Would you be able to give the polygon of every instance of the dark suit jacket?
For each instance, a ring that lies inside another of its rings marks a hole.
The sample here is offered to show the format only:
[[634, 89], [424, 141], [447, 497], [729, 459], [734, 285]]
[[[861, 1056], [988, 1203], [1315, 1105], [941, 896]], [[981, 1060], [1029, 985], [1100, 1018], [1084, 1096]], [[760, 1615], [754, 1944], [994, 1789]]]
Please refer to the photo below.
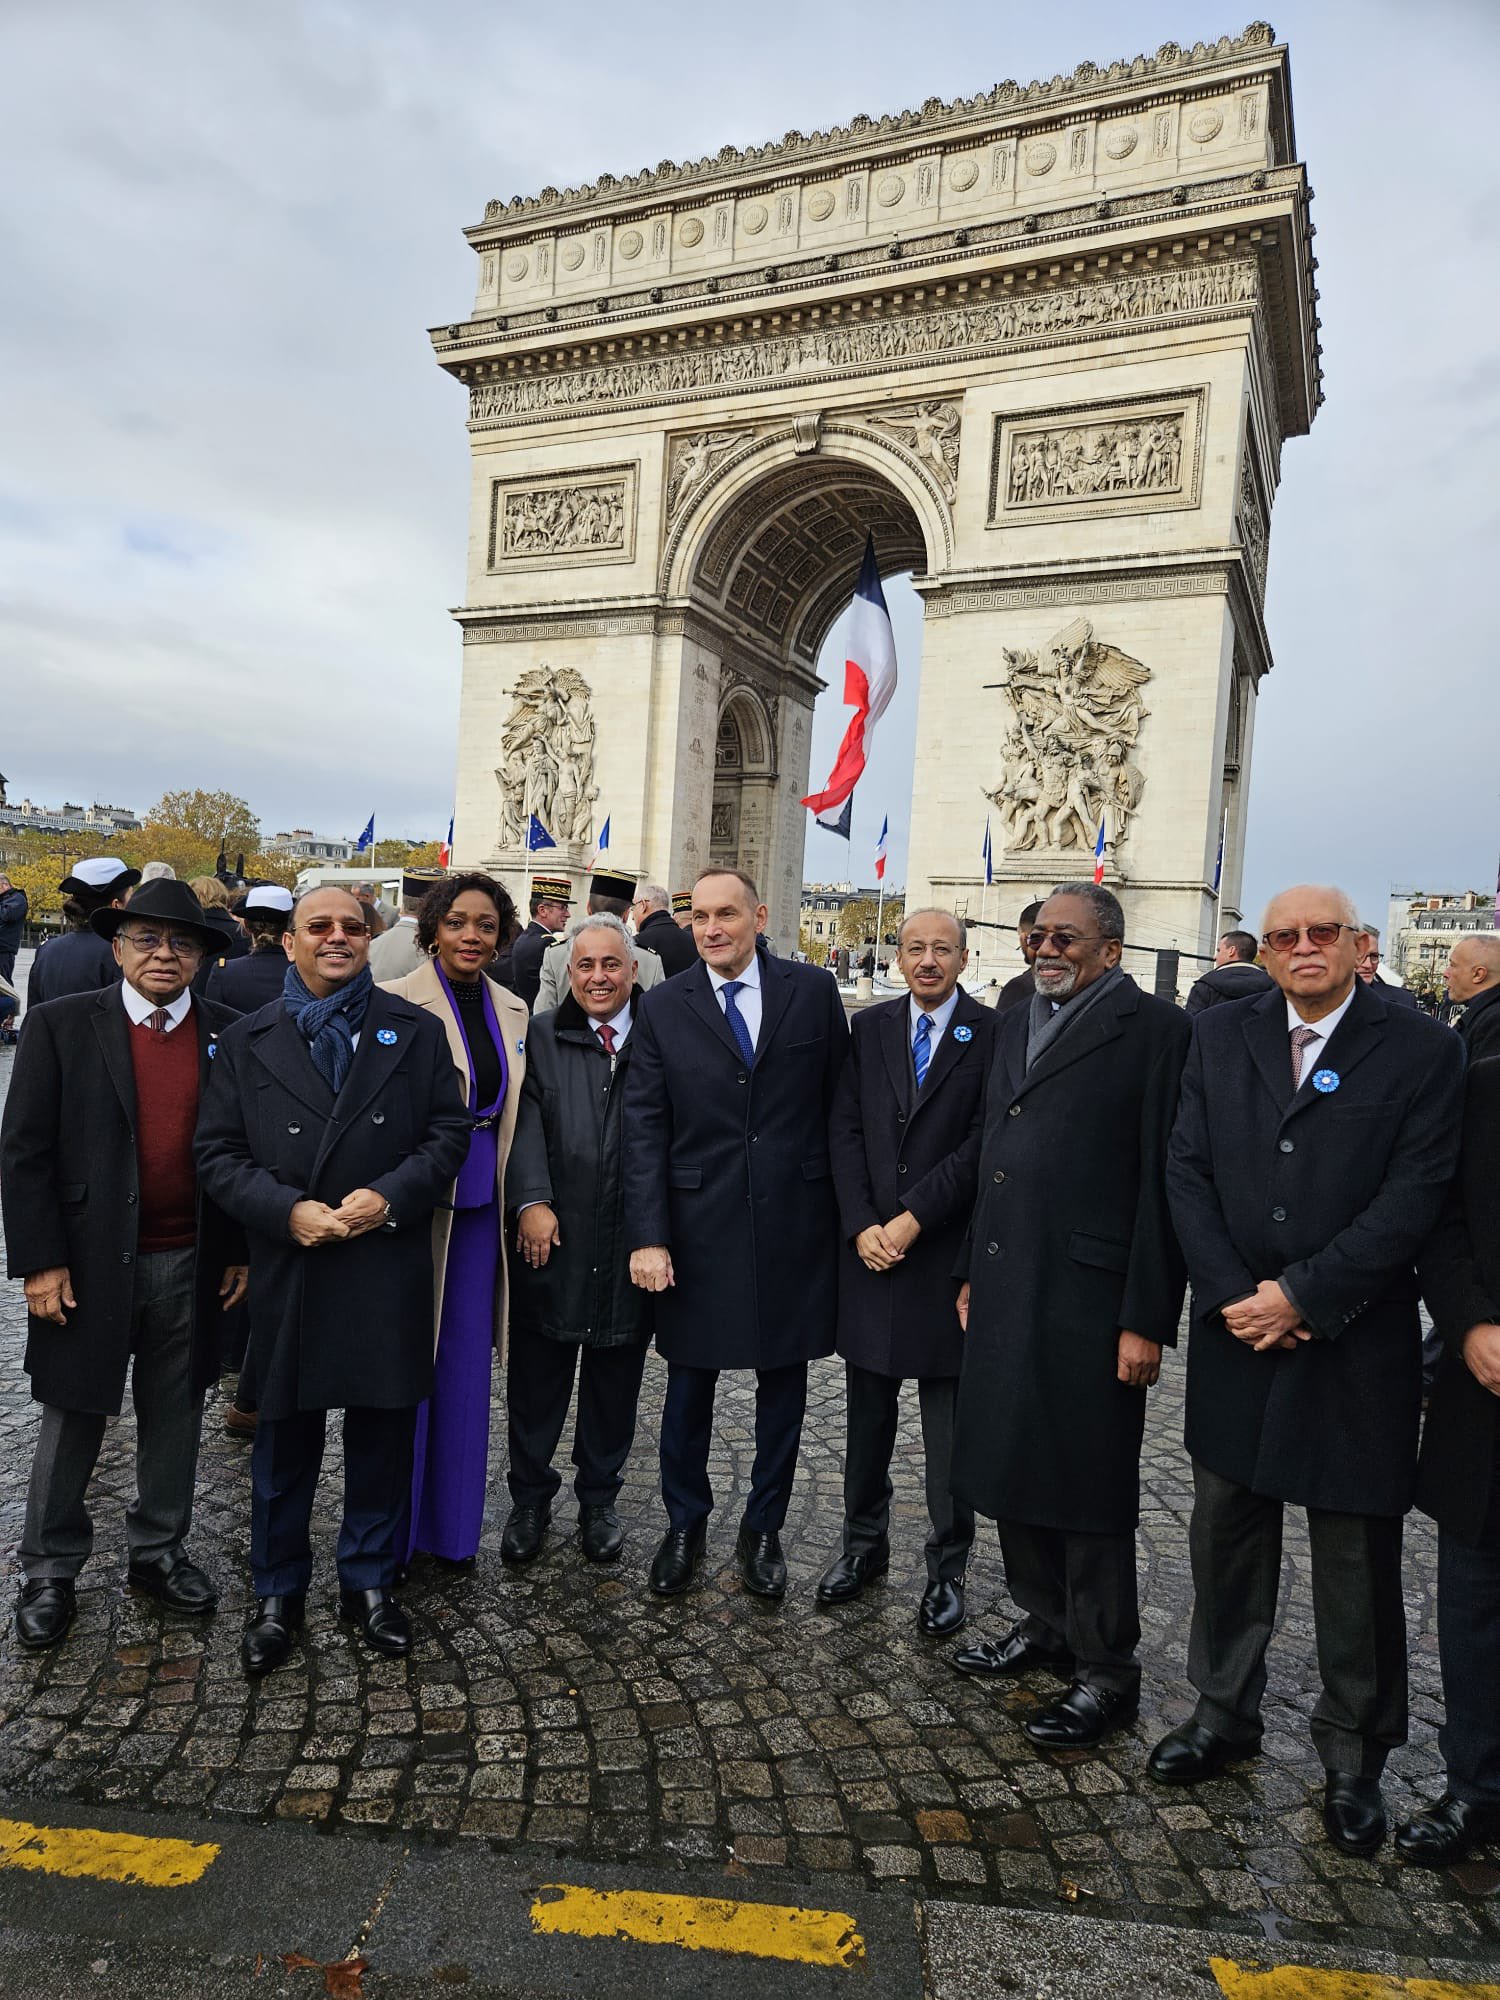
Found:
[[[30, 1319], [25, 1364], [36, 1400], [62, 1408], [111, 1415], [120, 1411], [131, 1349], [133, 1284], [140, 1209], [135, 1127], [136, 1099], [128, 1020], [120, 993], [110, 988], [63, 997], [27, 1014], [16, 1054], [0, 1137], [9, 1273], [14, 1279], [59, 1266], [68, 1266], [78, 1304], [64, 1325]], [[206, 1388], [218, 1375], [223, 1316], [218, 1291], [226, 1267], [246, 1261], [242, 1235], [213, 1204], [200, 1196], [193, 1358], [194, 1387]], [[235, 1018], [229, 1010], [195, 999], [185, 1022], [172, 1032], [198, 1037], [200, 1092], [207, 1088], [216, 1036]]]
[[747, 1067], [702, 963], [645, 993], [635, 1014], [625, 1102], [626, 1232], [629, 1249], [666, 1244], [673, 1260], [676, 1286], [656, 1296], [656, 1344], [666, 1359], [701, 1368], [781, 1368], [833, 1351], [838, 1223], [829, 1161], [828, 1116], [848, 1044], [848, 1029], [836, 984], [828, 972], [759, 953], [762, 1013], [754, 1067]]
[[282, 996], [288, 962], [279, 945], [273, 950], [259, 950], [225, 961], [212, 962], [206, 989], [207, 996], [242, 1014], [252, 1013]]
[[555, 942], [555, 935], [533, 918], [515, 942], [509, 955], [507, 975], [503, 982], [529, 1007], [534, 1007], [539, 993], [543, 956], [548, 946]]
[[1139, 1518], [1139, 1450], [1148, 1392], [1118, 1383], [1118, 1334], [1125, 1329], [1166, 1345], [1176, 1340], [1186, 1276], [1168, 1215], [1164, 1178], [1166, 1150], [1191, 1028], [1179, 1008], [1143, 992], [1127, 974], [1025, 1069], [1030, 1011], [1016, 1008], [1000, 1019], [986, 1094], [977, 1187], [965, 1272], [972, 1286], [953, 1458], [953, 1490], [980, 1512], [1002, 1519], [1085, 1533], [1128, 1533]]
[[[371, 994], [351, 1067], [337, 1098], [312, 1064], [307, 1044], [279, 1001], [239, 1021], [223, 1035], [198, 1120], [197, 1152], [201, 1184], [248, 1233], [250, 1268], [250, 1350], [257, 1373], [260, 1415], [279, 1420], [300, 1411], [357, 1406], [413, 1407], [430, 1393], [434, 1347], [433, 1210], [446, 1200], [473, 1133], [445, 1033], [435, 1016], [379, 987]], [[389, 1200], [397, 1226], [309, 1250], [296, 1244], [287, 1227], [292, 1208], [306, 1197], [337, 1206], [347, 1193], [366, 1186]]]
[[1274, 985], [1265, 969], [1248, 962], [1239, 961], [1220, 967], [1215, 967], [1195, 980], [1184, 1003], [1184, 1011], [1191, 1016], [1201, 1012], [1212, 1006], [1263, 994]]
[[34, 955], [27, 986], [27, 1009], [70, 995], [87, 993], [112, 986], [120, 982], [121, 972], [110, 945], [91, 930], [62, 932], [44, 941]]
[[668, 911], [654, 911], [636, 928], [638, 942], [656, 952], [661, 959], [667, 978], [689, 969], [700, 961], [691, 931], [681, 929]]
[[1500, 985], [1485, 987], [1465, 1005], [1456, 1025], [1458, 1033], [1462, 1036], [1470, 1065], [1500, 1055]]
[[[1337, 1088], [1319, 1092], [1310, 1075], [1292, 1091], [1286, 1002], [1281, 992], [1215, 1008], [1197, 1018], [1171, 1150], [1168, 1187], [1193, 1291], [1185, 1437], [1192, 1457], [1246, 1488], [1295, 1503], [1349, 1513], [1399, 1515], [1412, 1505], [1422, 1385], [1415, 1259], [1436, 1222], [1457, 1158], [1463, 1065], [1458, 1039], [1418, 1010], [1389, 1006], [1356, 980], [1353, 1000], [1312, 1074], [1337, 1076]], [[1257, 1352], [1228, 1333], [1221, 1309], [1266, 1279], [1284, 1279], [1315, 1338], [1291, 1351]]]
[[[957, 1376], [963, 1354], [953, 1271], [973, 1205], [979, 1142], [979, 1106], [994, 1042], [996, 1014], [959, 989], [956, 1006], [932, 1058], [921, 1092], [916, 1091], [910, 1044], [910, 998], [906, 995], [863, 1009], [853, 1019], [850, 1054], [841, 1075], [830, 1122], [830, 1154], [840, 1219], [838, 1351], [844, 1358], [879, 1374], [901, 1378]], [[886, 1221], [908, 1208], [923, 1228], [901, 1264], [882, 1274], [867, 1270], [852, 1245], [863, 1229]]]
[[1033, 971], [1029, 967], [1002, 984], [997, 998], [996, 1011], [1002, 1013], [1022, 1005], [1028, 1005], [1036, 989]]
[[1462, 1359], [1463, 1338], [1474, 1325], [1500, 1323], [1500, 1056], [1473, 1063], [1468, 1071], [1460, 1167], [1438, 1226], [1419, 1264], [1423, 1292], [1445, 1347], [1429, 1406], [1420, 1459], [1417, 1505], [1462, 1542], [1500, 1548], [1500, 1397], [1482, 1387]]
[[1387, 1005], [1401, 1007], [1420, 1009], [1420, 1004], [1416, 995], [1403, 985], [1384, 980], [1378, 979], [1370, 983], [1370, 990], [1376, 993]]

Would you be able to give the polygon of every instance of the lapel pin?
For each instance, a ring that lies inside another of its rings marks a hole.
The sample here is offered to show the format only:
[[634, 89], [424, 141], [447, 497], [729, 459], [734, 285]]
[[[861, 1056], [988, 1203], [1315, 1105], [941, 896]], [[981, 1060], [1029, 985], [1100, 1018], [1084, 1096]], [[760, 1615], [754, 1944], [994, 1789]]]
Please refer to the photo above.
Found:
[[216, 1057], [218, 1044], [212, 1041], [207, 1044], [206, 1053], [208, 1058], [212, 1059]]
[[380, 1044], [388, 1046], [396, 1044], [398, 1037], [397, 1032], [390, 1028], [380, 1028], [376, 1034], [376, 1039]]
[[518, 1039], [516, 1046], [518, 1053], [524, 1053], [525, 1043], [524, 1038]]
[[972, 1029], [965, 1025], [961, 1025], [952, 1030], [955, 1042], [965, 1044], [972, 1040]]
[[1312, 1079], [1314, 1089], [1323, 1094], [1330, 1094], [1340, 1088], [1341, 1078], [1338, 1072], [1329, 1068], [1316, 1071]]

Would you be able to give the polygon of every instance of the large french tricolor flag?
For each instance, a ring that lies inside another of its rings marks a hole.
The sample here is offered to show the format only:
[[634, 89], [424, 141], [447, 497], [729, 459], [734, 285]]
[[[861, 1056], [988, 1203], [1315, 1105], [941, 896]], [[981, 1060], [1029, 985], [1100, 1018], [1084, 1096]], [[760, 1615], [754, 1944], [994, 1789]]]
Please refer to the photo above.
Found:
[[874, 544], [870, 535], [851, 606], [847, 644], [844, 703], [856, 710], [843, 737], [832, 771], [823, 790], [802, 800], [816, 814], [841, 805], [851, 794], [864, 771], [876, 724], [888, 705], [897, 684], [897, 663], [891, 622], [881, 586]]

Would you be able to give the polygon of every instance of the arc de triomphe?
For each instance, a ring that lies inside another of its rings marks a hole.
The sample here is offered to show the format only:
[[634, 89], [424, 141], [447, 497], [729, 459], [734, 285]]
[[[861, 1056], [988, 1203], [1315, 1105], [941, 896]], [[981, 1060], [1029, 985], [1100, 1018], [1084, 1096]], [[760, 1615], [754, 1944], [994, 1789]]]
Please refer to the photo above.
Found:
[[455, 842], [458, 859], [524, 879], [523, 831], [534, 808], [560, 844], [545, 860], [580, 875], [607, 814], [614, 862], [677, 888], [711, 859], [736, 859], [762, 882], [780, 943], [796, 942], [816, 659], [873, 531], [884, 573], [912, 570], [925, 610], [908, 888], [978, 912], [982, 826], [991, 814], [1003, 914], [1031, 888], [1089, 872], [1099, 819], [1136, 937], [1201, 949], [1215, 925], [1214, 870], [1225, 813], [1223, 912], [1237, 911], [1255, 692], [1271, 663], [1262, 613], [1269, 523], [1285, 438], [1306, 433], [1321, 397], [1309, 186], [1295, 151], [1287, 50], [1259, 23], [1239, 35], [908, 112], [489, 206], [467, 235], [479, 262], [473, 315], [432, 332], [438, 362], [468, 390], [472, 494]]

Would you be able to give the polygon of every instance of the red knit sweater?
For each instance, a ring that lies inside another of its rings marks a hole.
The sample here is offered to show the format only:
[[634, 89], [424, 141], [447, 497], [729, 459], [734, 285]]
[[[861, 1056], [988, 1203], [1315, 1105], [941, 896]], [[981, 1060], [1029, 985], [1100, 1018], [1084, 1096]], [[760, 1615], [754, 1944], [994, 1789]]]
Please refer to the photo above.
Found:
[[175, 1029], [165, 1034], [130, 1023], [129, 1039], [137, 1097], [137, 1156], [140, 1191], [139, 1251], [154, 1252], [191, 1246], [196, 1236], [196, 1181], [192, 1147], [199, 1100], [199, 1042], [191, 1011]]

